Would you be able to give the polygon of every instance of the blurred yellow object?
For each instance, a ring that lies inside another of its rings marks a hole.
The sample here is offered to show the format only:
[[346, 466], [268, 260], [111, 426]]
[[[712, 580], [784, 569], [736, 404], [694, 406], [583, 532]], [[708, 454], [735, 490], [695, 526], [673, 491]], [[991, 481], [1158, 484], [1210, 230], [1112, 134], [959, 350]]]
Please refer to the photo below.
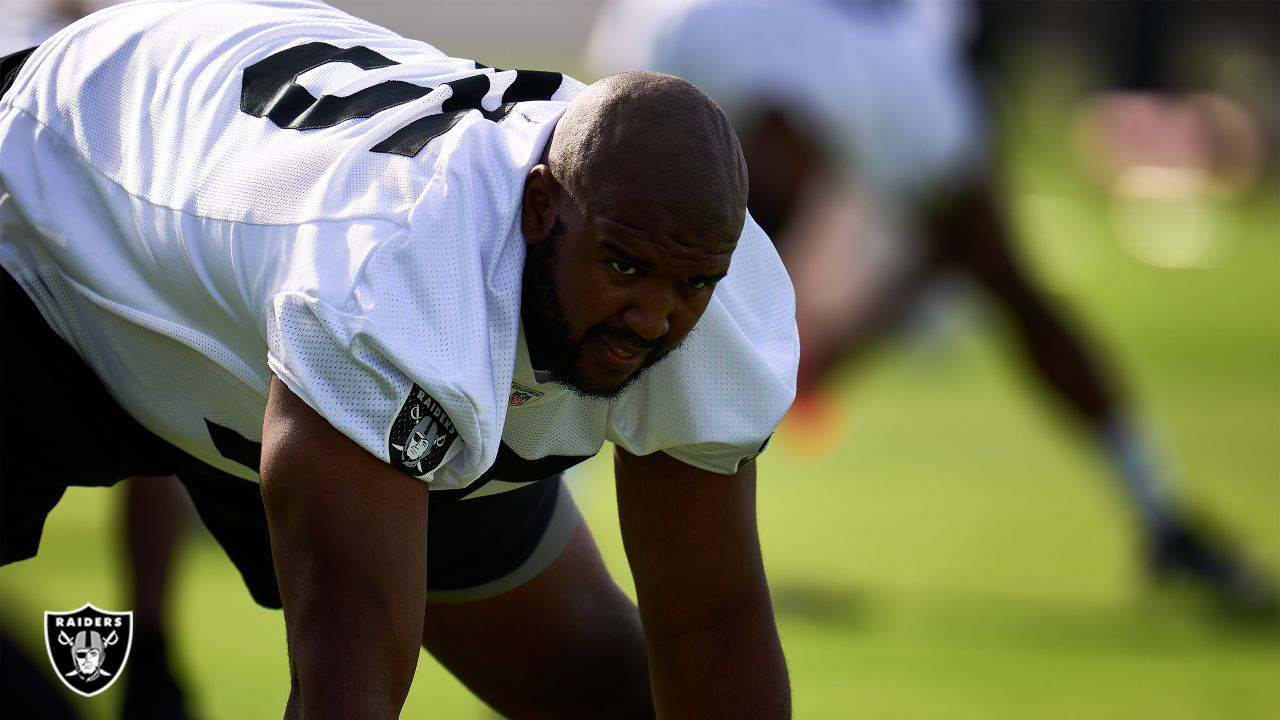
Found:
[[851, 411], [846, 402], [833, 392], [821, 388], [799, 394], [778, 429], [777, 435], [790, 451], [802, 457], [817, 457], [830, 455], [840, 449], [844, 443], [850, 425]]

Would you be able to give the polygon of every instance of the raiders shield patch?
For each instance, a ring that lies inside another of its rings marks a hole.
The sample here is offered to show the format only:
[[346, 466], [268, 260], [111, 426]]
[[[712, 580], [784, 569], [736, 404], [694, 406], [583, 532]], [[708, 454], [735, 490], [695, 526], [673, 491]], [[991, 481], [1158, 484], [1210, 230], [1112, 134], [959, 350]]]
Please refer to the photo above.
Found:
[[51, 663], [60, 680], [74, 692], [90, 698], [104, 691], [116, 681], [128, 660], [132, 636], [132, 611], [112, 612], [99, 609], [91, 604], [87, 604], [77, 610], [65, 612], [45, 612], [45, 642]]
[[442, 406], [424, 390], [415, 384], [395, 420], [390, 431], [388, 455], [391, 463], [416, 476], [425, 475], [438, 467], [457, 436], [456, 428]]

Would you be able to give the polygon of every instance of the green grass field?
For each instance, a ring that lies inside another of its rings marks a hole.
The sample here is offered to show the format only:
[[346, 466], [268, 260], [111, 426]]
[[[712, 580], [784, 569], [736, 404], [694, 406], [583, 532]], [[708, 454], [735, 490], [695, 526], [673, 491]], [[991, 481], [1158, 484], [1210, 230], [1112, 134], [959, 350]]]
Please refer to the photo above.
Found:
[[[1144, 583], [1128, 516], [1104, 467], [1083, 438], [1035, 394], [1004, 345], [995, 321], [978, 307], [950, 314], [948, 324], [925, 340], [903, 339], [836, 386], [850, 418], [833, 454], [807, 455], [785, 427], [761, 461], [760, 523], [799, 718], [1064, 718], [1194, 720], [1280, 718], [1280, 623], [1231, 623], [1184, 590], [1154, 592]], [[1143, 421], [1164, 448], [1186, 498], [1229, 532], [1257, 563], [1280, 576], [1280, 195], [1273, 180], [1243, 199], [1214, 203], [1221, 252], [1212, 266], [1162, 270], [1133, 260], [1110, 230], [1107, 199], [1080, 182], [1062, 144], [1045, 140], [1057, 115], [1046, 111], [1014, 117], [1008, 183], [1030, 261], [1102, 347], [1125, 380]], [[203, 716], [217, 720], [279, 716], [288, 689], [281, 616], [254, 606], [216, 544], [194, 533], [181, 555], [174, 596], [180, 657]], [[0, 570], [2, 626], [25, 643], [43, 667], [42, 611], [73, 609], [86, 602], [123, 610], [118, 576], [118, 490], [73, 490], [50, 518], [40, 558]], [[575, 475], [574, 490], [619, 581], [629, 586], [615, 519], [608, 461], [599, 456]], [[492, 717], [425, 654], [403, 717], [477, 718]], [[88, 718], [111, 718], [121, 690], [116, 687], [96, 699], [72, 698]]]

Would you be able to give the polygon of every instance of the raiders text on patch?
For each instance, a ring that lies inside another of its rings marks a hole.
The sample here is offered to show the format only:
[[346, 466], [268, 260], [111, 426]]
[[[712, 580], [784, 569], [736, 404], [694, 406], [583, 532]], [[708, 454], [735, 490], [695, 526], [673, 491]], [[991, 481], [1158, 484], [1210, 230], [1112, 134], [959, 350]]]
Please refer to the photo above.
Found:
[[455, 426], [442, 406], [424, 390], [415, 384], [392, 425], [388, 441], [388, 454], [391, 463], [416, 476], [425, 475], [438, 467], [458, 435]]

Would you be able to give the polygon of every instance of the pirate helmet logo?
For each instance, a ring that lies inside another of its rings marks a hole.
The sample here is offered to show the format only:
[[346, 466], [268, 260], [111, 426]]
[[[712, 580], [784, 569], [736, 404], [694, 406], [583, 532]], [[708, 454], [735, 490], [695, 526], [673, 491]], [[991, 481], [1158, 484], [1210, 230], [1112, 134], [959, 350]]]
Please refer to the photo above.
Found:
[[446, 439], [438, 434], [438, 425], [430, 417], [422, 419], [415, 425], [402, 449], [407, 465], [416, 465], [425, 454], [438, 444], [443, 445]]
[[66, 612], [45, 612], [45, 641], [50, 660], [57, 675], [68, 688], [81, 695], [91, 697], [104, 691], [114, 683], [128, 659], [132, 636], [132, 612], [112, 612], [99, 609], [88, 603], [77, 610]]

